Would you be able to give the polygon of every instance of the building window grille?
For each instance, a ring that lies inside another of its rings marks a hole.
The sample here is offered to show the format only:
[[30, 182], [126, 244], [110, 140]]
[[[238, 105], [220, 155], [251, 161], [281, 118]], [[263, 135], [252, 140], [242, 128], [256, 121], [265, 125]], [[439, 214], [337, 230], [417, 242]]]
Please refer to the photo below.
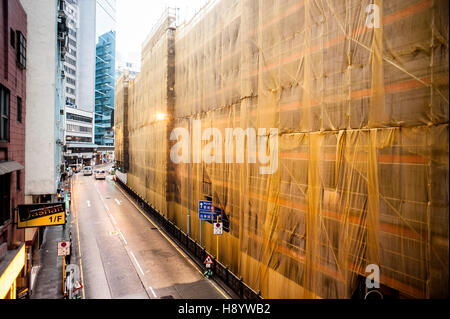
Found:
[[5, 87], [1, 85], [0, 86], [0, 141], [9, 141], [9, 122], [10, 102], [10, 91]]
[[19, 31], [17, 31], [17, 61], [20, 67], [21, 66], [24, 70], [26, 67], [26, 40], [22, 33]]
[[22, 123], [22, 99], [19, 97], [17, 97], [17, 121], [20, 123]]

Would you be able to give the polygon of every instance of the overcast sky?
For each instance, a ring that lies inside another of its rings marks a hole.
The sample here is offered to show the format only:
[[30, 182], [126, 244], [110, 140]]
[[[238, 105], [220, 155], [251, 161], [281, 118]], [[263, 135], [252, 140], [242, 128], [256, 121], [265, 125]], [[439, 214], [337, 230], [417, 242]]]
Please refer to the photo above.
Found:
[[116, 54], [119, 61], [124, 62], [140, 63], [141, 45], [146, 38], [153, 26], [167, 7], [176, 7], [180, 8], [180, 14], [181, 20], [188, 19], [206, 3], [209, 2], [206, 0], [116, 0], [116, 10], [117, 30], [116, 39], [117, 43]]

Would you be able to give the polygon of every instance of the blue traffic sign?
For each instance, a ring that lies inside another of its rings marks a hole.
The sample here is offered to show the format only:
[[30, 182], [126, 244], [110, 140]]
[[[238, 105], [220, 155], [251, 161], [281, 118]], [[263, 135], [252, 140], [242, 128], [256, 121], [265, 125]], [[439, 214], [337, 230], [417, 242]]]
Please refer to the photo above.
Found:
[[218, 219], [217, 218], [221, 216], [221, 211], [219, 208], [215, 207], [212, 206], [212, 202], [210, 201], [199, 201], [199, 219], [204, 220], [214, 221]]

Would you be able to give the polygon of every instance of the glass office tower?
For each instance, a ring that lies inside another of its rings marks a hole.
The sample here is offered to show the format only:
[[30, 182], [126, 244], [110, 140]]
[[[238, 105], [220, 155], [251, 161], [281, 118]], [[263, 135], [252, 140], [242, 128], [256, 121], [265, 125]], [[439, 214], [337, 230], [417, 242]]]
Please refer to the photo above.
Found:
[[103, 146], [114, 146], [114, 132], [113, 128], [114, 124], [114, 99], [115, 77], [115, 58], [116, 36], [115, 31], [110, 31], [100, 36], [96, 48], [96, 67], [95, 90], [95, 144]]

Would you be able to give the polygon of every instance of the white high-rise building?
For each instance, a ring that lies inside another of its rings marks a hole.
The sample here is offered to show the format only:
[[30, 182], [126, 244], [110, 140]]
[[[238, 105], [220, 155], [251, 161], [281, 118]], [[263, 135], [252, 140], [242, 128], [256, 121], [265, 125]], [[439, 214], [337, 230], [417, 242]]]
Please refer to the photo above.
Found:
[[27, 14], [27, 76], [26, 139], [25, 147], [26, 151], [25, 192], [25, 203], [30, 203], [50, 201], [55, 199], [62, 171], [62, 161], [64, 97], [63, 72], [63, 61], [68, 50], [67, 43], [67, 18], [62, 11], [63, 6], [61, 2], [53, 0], [21, 0], [22, 5]]
[[66, 78], [65, 81], [65, 100], [66, 104], [65, 115], [65, 130], [64, 139], [66, 147], [65, 159], [67, 164], [81, 163], [90, 165], [96, 149], [94, 142], [95, 79], [95, 56], [96, 34], [96, 1], [92, 0], [64, 0], [66, 3], [65, 10], [68, 17], [69, 39], [68, 48], [69, 48], [64, 64]]

